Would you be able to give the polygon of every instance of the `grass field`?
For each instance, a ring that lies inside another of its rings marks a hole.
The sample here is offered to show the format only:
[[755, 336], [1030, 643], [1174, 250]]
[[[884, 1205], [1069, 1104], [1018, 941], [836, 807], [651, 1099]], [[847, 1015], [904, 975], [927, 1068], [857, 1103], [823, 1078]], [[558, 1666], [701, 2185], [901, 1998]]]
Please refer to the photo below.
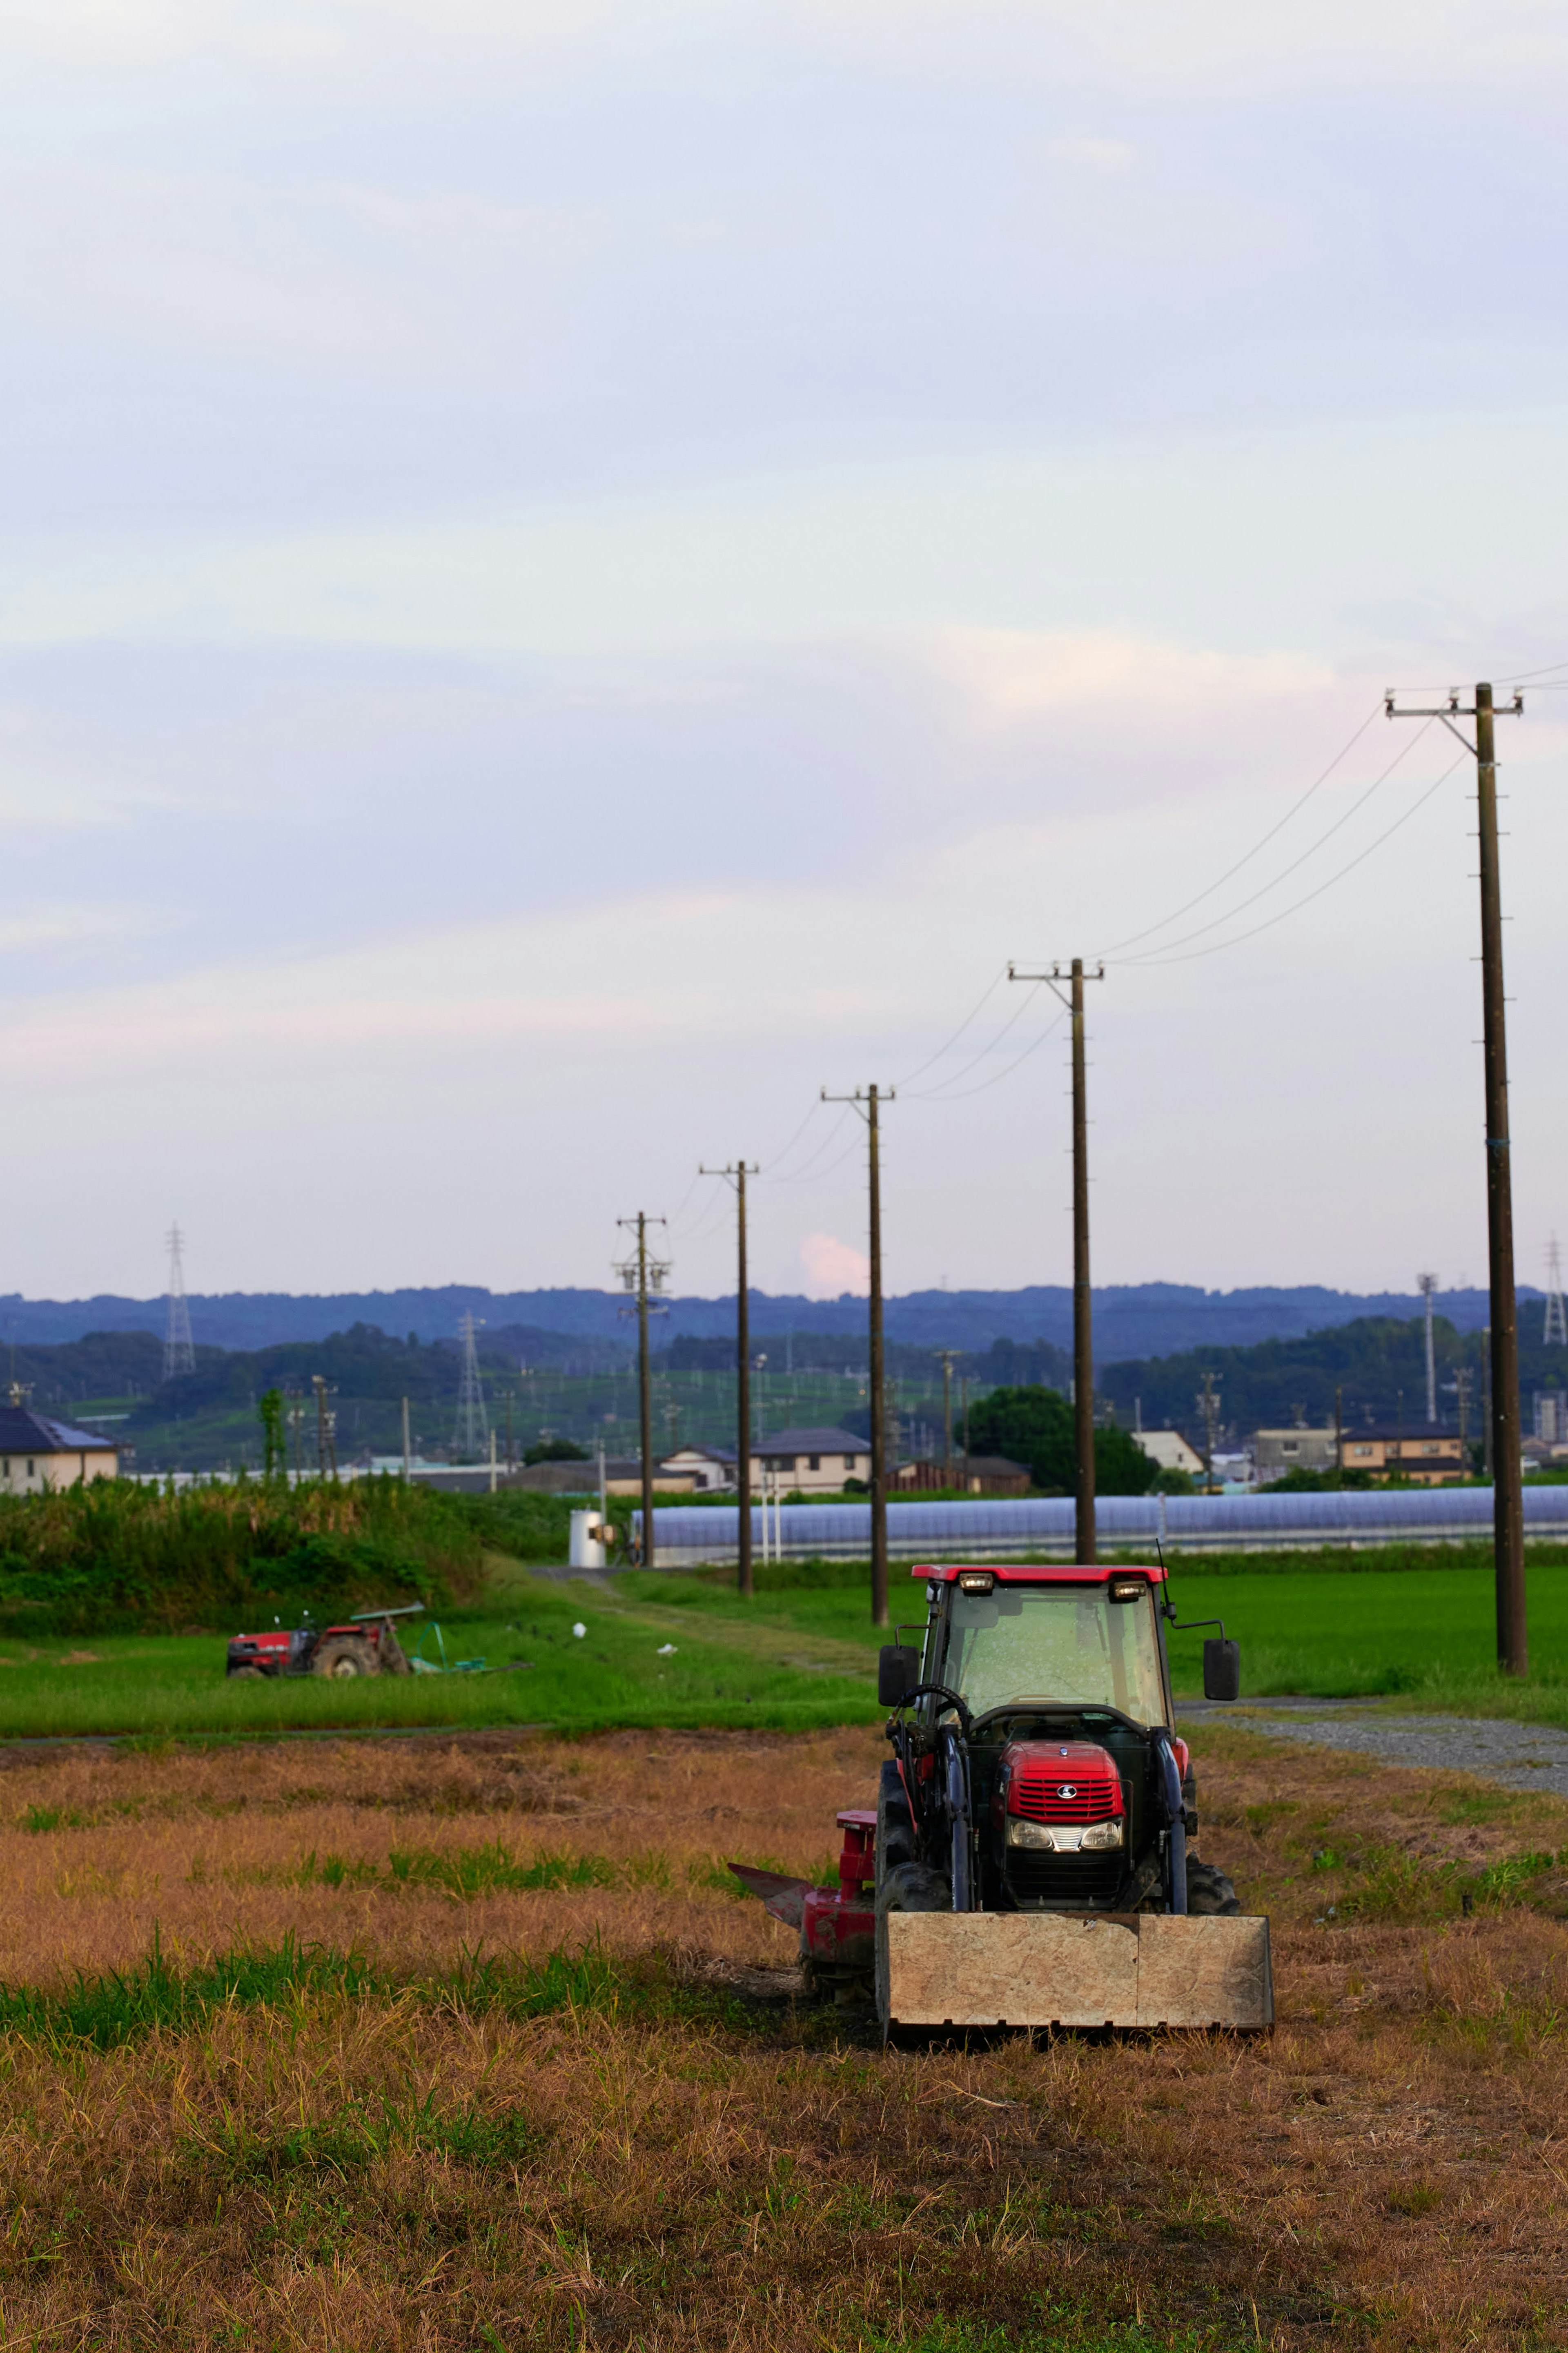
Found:
[[[0, 1736], [96, 1732], [147, 1736], [403, 1725], [547, 1725], [589, 1729], [619, 1723], [746, 1725], [788, 1729], [876, 1721], [873, 1672], [880, 1635], [870, 1626], [864, 1570], [844, 1563], [769, 1572], [755, 1601], [743, 1605], [725, 1577], [627, 1573], [602, 1588], [533, 1577], [514, 1561], [491, 1555], [488, 1608], [446, 1622], [449, 1657], [483, 1656], [492, 1671], [482, 1675], [351, 1682], [226, 1682], [221, 1636], [113, 1637], [0, 1643]], [[1492, 1665], [1493, 1605], [1490, 1565], [1444, 1553], [1397, 1569], [1233, 1563], [1174, 1569], [1172, 1588], [1183, 1619], [1220, 1618], [1243, 1644], [1244, 1694], [1399, 1694], [1404, 1702], [1568, 1724], [1568, 1567], [1532, 1560], [1529, 1575], [1532, 1678], [1521, 1686], [1500, 1680]], [[1170, 1637], [1178, 1695], [1201, 1690], [1201, 1633]], [[895, 1576], [893, 1615], [924, 1620], [920, 1583]]]
[[791, 1938], [728, 1881], [730, 1854], [820, 1875], [830, 1867], [834, 1808], [871, 1797], [881, 1739], [853, 1729], [810, 1734], [624, 1732], [563, 1740], [493, 1733], [435, 1741], [21, 1757], [0, 1774], [0, 2063], [7, 2093], [0, 2129], [0, 2301], [7, 2347], [500, 2353], [609, 2347], [681, 2353], [1226, 2353], [1563, 2346], [1567, 2239], [1567, 1806], [1438, 1774], [1386, 1771], [1228, 1732], [1198, 1736], [1202, 1846], [1274, 1920], [1279, 2025], [1272, 2038], [1011, 2035], [883, 2055], [863, 2014], [809, 2008], [796, 1995]]

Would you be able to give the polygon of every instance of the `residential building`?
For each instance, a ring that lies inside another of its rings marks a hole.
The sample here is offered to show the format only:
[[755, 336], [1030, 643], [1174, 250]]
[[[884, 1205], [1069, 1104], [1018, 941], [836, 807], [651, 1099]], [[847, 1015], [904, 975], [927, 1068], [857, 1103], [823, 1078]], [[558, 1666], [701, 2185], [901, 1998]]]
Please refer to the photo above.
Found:
[[24, 1394], [13, 1387], [10, 1402], [0, 1407], [0, 1493], [15, 1494], [43, 1493], [118, 1475], [118, 1450], [100, 1433], [91, 1432], [33, 1410], [24, 1401]]
[[1254, 1435], [1253, 1451], [1258, 1485], [1272, 1484], [1295, 1468], [1314, 1472], [1332, 1472], [1339, 1467], [1335, 1429], [1302, 1426], [1260, 1430]]
[[1136, 1441], [1151, 1460], [1162, 1470], [1180, 1470], [1194, 1477], [1201, 1477], [1203, 1467], [1202, 1457], [1177, 1430], [1168, 1429], [1154, 1430], [1139, 1430], [1133, 1432]]
[[1346, 1429], [1343, 1439], [1343, 1467], [1346, 1472], [1363, 1471], [1378, 1481], [1398, 1478], [1423, 1485], [1445, 1483], [1467, 1476], [1469, 1467], [1459, 1434], [1438, 1424], [1414, 1423], [1403, 1426], [1379, 1425]]
[[836, 1428], [789, 1429], [758, 1440], [752, 1457], [759, 1488], [764, 1479], [776, 1479], [784, 1492], [840, 1491], [847, 1479], [870, 1480], [870, 1440]]
[[685, 1445], [660, 1461], [656, 1475], [660, 1487], [682, 1484], [694, 1492], [711, 1492], [733, 1489], [736, 1482], [736, 1457], [734, 1449], [715, 1448], [694, 1443]]
[[1032, 1487], [1029, 1467], [1001, 1457], [965, 1457], [961, 1452], [954, 1454], [950, 1479], [943, 1458], [923, 1458], [900, 1463], [894, 1472], [891, 1483], [893, 1491], [928, 1492], [955, 1489], [974, 1495], [1026, 1495]]

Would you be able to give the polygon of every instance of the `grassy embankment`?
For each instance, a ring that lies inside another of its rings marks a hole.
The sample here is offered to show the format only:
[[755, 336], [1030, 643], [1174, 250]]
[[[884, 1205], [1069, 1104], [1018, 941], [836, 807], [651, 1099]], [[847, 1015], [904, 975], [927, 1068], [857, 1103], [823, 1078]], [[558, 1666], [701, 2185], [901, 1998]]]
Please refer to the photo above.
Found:
[[1213, 1728], [1197, 1736], [1203, 1848], [1273, 1919], [1279, 2024], [1274, 2036], [985, 2036], [883, 2056], [864, 2014], [808, 2009], [792, 1997], [792, 1940], [728, 1879], [731, 1854], [817, 1875], [831, 1870], [833, 1810], [869, 1799], [882, 1743], [869, 1729], [803, 1736], [630, 1732], [590, 1738], [26, 1758], [0, 1784], [0, 2061], [8, 2092], [0, 2139], [0, 2284], [9, 2343], [167, 2348], [333, 2346], [344, 2353], [506, 2353], [595, 2346], [768, 2353], [1295, 2353], [1562, 2346], [1568, 2195], [1559, 2137], [1568, 2094], [1568, 1978], [1559, 1918], [1568, 1896], [1568, 1805], [1439, 1774], [1389, 1772]]

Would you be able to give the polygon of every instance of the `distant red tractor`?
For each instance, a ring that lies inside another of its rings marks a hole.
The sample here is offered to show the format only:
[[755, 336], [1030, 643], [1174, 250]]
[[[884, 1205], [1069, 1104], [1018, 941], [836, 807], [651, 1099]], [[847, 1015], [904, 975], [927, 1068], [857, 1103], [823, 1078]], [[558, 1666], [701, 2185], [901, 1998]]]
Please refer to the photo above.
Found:
[[410, 1674], [414, 1669], [399, 1643], [392, 1620], [423, 1613], [423, 1603], [356, 1613], [348, 1621], [317, 1630], [306, 1620], [297, 1629], [237, 1635], [228, 1642], [226, 1672], [232, 1679], [312, 1675], [338, 1679], [381, 1674]]

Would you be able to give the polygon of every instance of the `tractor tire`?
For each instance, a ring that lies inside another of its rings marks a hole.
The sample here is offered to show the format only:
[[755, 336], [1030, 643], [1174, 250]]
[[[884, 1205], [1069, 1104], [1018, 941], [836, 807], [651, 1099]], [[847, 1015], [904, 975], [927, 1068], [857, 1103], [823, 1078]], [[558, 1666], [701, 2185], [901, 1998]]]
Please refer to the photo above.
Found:
[[889, 2028], [890, 1986], [886, 1922], [892, 1913], [944, 1913], [951, 1910], [951, 1889], [947, 1876], [918, 1862], [910, 1861], [895, 1865], [885, 1873], [879, 1872], [875, 1905], [876, 1923], [874, 1987], [876, 2013], [885, 2035]]
[[1231, 1878], [1217, 1867], [1190, 1856], [1187, 1864], [1188, 1911], [1190, 1915], [1204, 1916], [1235, 1916], [1240, 1911], [1239, 1902]]
[[379, 1671], [375, 1651], [367, 1642], [355, 1637], [339, 1637], [319, 1643], [312, 1665], [312, 1674], [335, 1679], [374, 1675]]
[[896, 1763], [890, 1760], [882, 1766], [879, 1783], [875, 1850], [879, 1882], [895, 1868], [916, 1861], [916, 1837], [909, 1806]]

